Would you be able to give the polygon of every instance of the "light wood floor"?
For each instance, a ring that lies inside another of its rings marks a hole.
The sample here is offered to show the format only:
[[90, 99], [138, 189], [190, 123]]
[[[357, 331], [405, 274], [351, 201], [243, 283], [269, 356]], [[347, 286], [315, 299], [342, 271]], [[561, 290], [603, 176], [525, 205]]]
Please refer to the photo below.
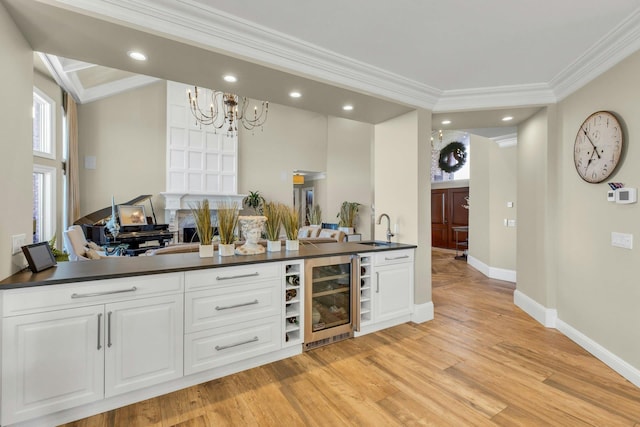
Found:
[[72, 423], [67, 426], [274, 426], [386, 426], [403, 425], [468, 426], [498, 425], [519, 426], [640, 426], [640, 390], [555, 330], [544, 328], [512, 304], [514, 287], [511, 283], [487, 279], [448, 252], [433, 251], [433, 298], [435, 306], [435, 320], [420, 325], [406, 324], [377, 333], [323, 347], [298, 356]]

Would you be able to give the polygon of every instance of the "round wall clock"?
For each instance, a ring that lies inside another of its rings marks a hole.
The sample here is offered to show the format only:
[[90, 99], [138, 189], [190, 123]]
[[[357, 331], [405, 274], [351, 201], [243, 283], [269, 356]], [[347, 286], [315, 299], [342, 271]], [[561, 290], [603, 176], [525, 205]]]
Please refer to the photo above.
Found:
[[581, 125], [577, 133], [574, 144], [574, 161], [576, 170], [582, 179], [589, 183], [598, 183], [604, 181], [613, 173], [620, 161], [624, 142], [623, 130], [619, 121], [613, 113], [606, 111], [599, 111], [590, 115]]

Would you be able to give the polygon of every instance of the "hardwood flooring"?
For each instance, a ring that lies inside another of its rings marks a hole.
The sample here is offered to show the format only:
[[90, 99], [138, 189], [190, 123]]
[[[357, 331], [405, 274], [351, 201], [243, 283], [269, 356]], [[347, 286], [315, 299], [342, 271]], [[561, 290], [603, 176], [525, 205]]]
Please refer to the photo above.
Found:
[[435, 320], [421, 324], [405, 324], [373, 334], [323, 347], [298, 356], [125, 407], [66, 425], [72, 427], [127, 426], [172, 426], [179, 427], [230, 426], [398, 426], [424, 425], [445, 426], [640, 426], [640, 390], [554, 329], [546, 329], [513, 305], [513, 284], [486, 278], [462, 261], [453, 260], [453, 253], [433, 250], [433, 298], [435, 306]]

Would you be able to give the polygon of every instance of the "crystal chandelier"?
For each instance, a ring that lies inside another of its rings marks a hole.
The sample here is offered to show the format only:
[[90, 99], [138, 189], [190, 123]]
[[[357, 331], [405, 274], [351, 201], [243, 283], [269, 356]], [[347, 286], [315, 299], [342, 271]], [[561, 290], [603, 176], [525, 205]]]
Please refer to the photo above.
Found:
[[[216, 91], [199, 88], [195, 85], [193, 95], [190, 89], [187, 92], [191, 112], [199, 125], [213, 125], [217, 130], [228, 124], [227, 132], [231, 134], [237, 134], [238, 128], [238, 122], [242, 123], [243, 127], [248, 130], [252, 130], [257, 127], [262, 127], [266, 121], [268, 113], [268, 101], [261, 101], [260, 111], [258, 113], [258, 106], [254, 106], [253, 113], [253, 117], [247, 115], [248, 102], [246, 97], [240, 97], [235, 94]], [[201, 110], [199, 103], [199, 96], [209, 101], [209, 109]]]

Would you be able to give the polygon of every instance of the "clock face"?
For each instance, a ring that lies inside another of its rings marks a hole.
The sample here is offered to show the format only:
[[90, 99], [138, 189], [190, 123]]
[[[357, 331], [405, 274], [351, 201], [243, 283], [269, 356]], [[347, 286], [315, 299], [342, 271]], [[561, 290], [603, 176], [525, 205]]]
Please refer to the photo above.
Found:
[[574, 145], [574, 159], [576, 170], [582, 179], [590, 183], [598, 183], [603, 181], [611, 175], [620, 161], [624, 140], [622, 128], [617, 118], [612, 113], [605, 111], [600, 111], [592, 114], [584, 121], [578, 130]]

